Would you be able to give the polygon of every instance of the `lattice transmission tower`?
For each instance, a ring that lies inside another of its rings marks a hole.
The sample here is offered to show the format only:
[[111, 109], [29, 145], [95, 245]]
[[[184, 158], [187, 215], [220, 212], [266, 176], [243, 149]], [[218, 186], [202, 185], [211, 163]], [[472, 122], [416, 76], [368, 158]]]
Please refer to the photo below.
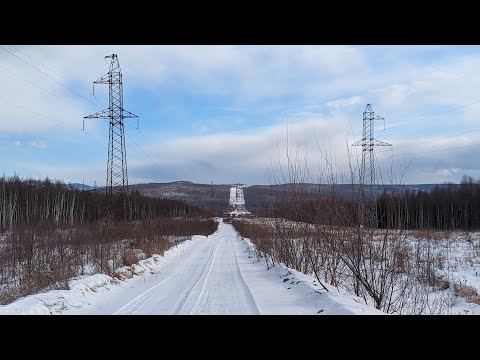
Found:
[[374, 139], [374, 120], [384, 120], [384, 118], [375, 114], [372, 109], [371, 104], [367, 104], [363, 116], [363, 136], [361, 140], [353, 144], [353, 146], [362, 146], [362, 157], [360, 173], [360, 188], [359, 223], [365, 228], [374, 229], [378, 228], [377, 199], [375, 161], [374, 146], [391, 146], [391, 144]]
[[118, 219], [125, 219], [127, 214], [128, 179], [124, 127], [124, 119], [129, 118], [138, 118], [138, 116], [123, 109], [123, 90], [122, 75], [117, 54], [105, 56], [105, 59], [111, 59], [110, 65], [108, 73], [94, 82], [94, 84], [108, 84], [109, 88], [109, 107], [96, 113], [84, 117], [84, 119], [106, 119], [109, 123], [109, 136], [108, 151], [107, 174], [106, 188], [107, 204], [106, 213]]

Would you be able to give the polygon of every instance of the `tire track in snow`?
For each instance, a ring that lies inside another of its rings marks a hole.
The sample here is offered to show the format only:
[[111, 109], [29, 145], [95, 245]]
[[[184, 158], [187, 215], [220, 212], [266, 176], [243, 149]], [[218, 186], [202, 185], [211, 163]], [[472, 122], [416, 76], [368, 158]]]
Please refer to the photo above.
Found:
[[[208, 297], [208, 292], [206, 289], [206, 284], [207, 284], [209, 279], [210, 279], [212, 265], [216, 255], [215, 253], [214, 259], [213, 259], [208, 272], [203, 281], [201, 290], [192, 308], [191, 309], [189, 314], [191, 315], [194, 311], [198, 304], [200, 300], [201, 299], [202, 299], [207, 295]], [[223, 239], [225, 238], [221, 238], [218, 243], [218, 247], [219, 247]], [[214, 250], [217, 252], [218, 248]], [[205, 308], [204, 306], [203, 309]]]
[[[237, 306], [241, 303], [245, 305], [241, 311], [241, 313], [250, 314], [261, 314], [252, 293], [242, 274], [238, 262], [238, 258], [234, 246], [234, 241], [237, 239], [236, 232], [231, 232], [230, 236], [223, 236], [220, 240], [220, 246], [222, 246], [222, 255], [231, 254], [235, 260], [232, 259], [232, 266], [226, 271], [232, 271], [231, 276], [232, 284], [236, 284], [238, 285], [229, 290], [235, 291], [238, 295], [233, 301], [232, 305]], [[218, 278], [212, 277], [211, 271], [209, 271], [205, 278], [195, 303], [191, 309], [189, 314], [203, 314], [211, 312], [211, 301], [218, 301], [218, 282]], [[210, 266], [214, 268], [216, 266]]]
[[[191, 288], [187, 291], [174, 313], [174, 314], [178, 314], [182, 311], [184, 306], [191, 294], [193, 290], [198, 283], [201, 278], [203, 277], [204, 281], [202, 285], [202, 290], [199, 294], [196, 300], [195, 305], [198, 301], [198, 299], [201, 295], [203, 291], [205, 283], [205, 280], [210, 273], [212, 268], [212, 265], [215, 259], [215, 257], [221, 242], [221, 239], [219, 239], [212, 252], [204, 266], [200, 275], [195, 281]], [[203, 276], [206, 270], [208, 265], [208, 270], [205, 276]]]
[[[132, 314], [132, 315], [138, 313], [141, 309], [143, 305], [149, 302], [156, 294], [156, 290], [167, 282], [173, 278], [184, 269], [187, 264], [188, 266], [188, 261], [186, 261], [173, 273], [165, 279], [148, 289], [130, 301], [119, 309], [113, 313], [113, 315]], [[205, 264], [203, 271], [199, 278], [201, 277], [205, 268], [208, 264], [215, 250], [219, 246], [216, 244], [212, 253]], [[194, 287], [198, 280], [196, 279]], [[192, 290], [190, 289], [188, 293]]]
[[261, 313], [255, 300], [252, 293], [250, 288], [246, 282], [242, 274], [239, 266], [237, 254], [235, 250], [235, 246], [233, 242], [234, 241], [238, 238], [236, 233], [235, 236], [235, 240], [233, 238], [231, 244], [235, 257], [237, 273], [238, 273], [244, 288], [246, 290], [247, 296], [250, 301], [250, 305], [255, 309], [254, 314], [258, 315], [262, 314]]
[[137, 296], [126, 304], [113, 313], [112, 315], [131, 314], [135, 314], [139, 309], [142, 305], [152, 298], [155, 294], [155, 290], [168, 281], [180, 272], [186, 265], [185, 262], [180, 268], [168, 277], [157, 284], [148, 289], [144, 292]]

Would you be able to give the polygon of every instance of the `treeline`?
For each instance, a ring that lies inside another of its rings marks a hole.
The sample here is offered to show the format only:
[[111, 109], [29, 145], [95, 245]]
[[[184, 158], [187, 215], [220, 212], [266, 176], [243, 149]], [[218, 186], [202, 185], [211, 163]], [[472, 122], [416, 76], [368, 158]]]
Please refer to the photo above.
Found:
[[[314, 275], [320, 285], [329, 284], [343, 289], [364, 299], [366, 303], [388, 313], [433, 314], [446, 313], [449, 305], [444, 290], [456, 285], [441, 271], [445, 266], [447, 247], [437, 245], [449, 237], [440, 236], [440, 240], [426, 234], [434, 231], [423, 232], [427, 237], [412, 237], [411, 232], [405, 230], [409, 206], [416, 203], [408, 201], [416, 196], [425, 196], [433, 202], [432, 209], [444, 210], [444, 221], [447, 226], [447, 204], [457, 206], [454, 194], [458, 197], [463, 186], [445, 187], [452, 194], [451, 198], [438, 196], [445, 190], [437, 189], [430, 193], [399, 193], [391, 195], [383, 194], [377, 204], [380, 229], [359, 226], [359, 202], [339, 195], [333, 183], [329, 192], [316, 199], [293, 184], [290, 188], [276, 194], [268, 209], [256, 209], [257, 219], [237, 219], [232, 222], [241, 235], [250, 239], [255, 246], [259, 256], [265, 260], [267, 267], [280, 263], [304, 273]], [[351, 188], [352, 194], [359, 194], [359, 186], [354, 184]], [[430, 293], [439, 291], [438, 297], [432, 297]], [[480, 188], [479, 183], [470, 189]], [[465, 196], [474, 197], [468, 191]]]
[[[394, 193], [385, 192], [379, 195], [377, 204], [378, 222], [379, 229], [404, 229], [473, 230], [480, 229], [480, 179], [476, 180], [468, 176], [464, 176], [460, 184], [444, 184], [436, 187], [431, 191], [414, 191], [405, 189]], [[270, 203], [269, 208], [252, 208], [251, 212], [260, 217], [282, 217], [289, 220], [335, 226], [355, 226], [358, 222], [358, 211], [359, 203], [338, 194], [335, 190], [335, 185], [332, 185], [330, 192], [312, 200], [312, 196], [297, 188], [278, 193]], [[352, 185], [352, 198], [358, 198], [359, 190], [358, 185]]]
[[8, 303], [22, 296], [53, 289], [69, 289], [68, 280], [76, 276], [103, 273], [121, 279], [122, 275], [116, 272], [118, 268], [125, 265], [129, 266], [148, 256], [155, 254], [161, 255], [172, 246], [195, 235], [208, 235], [217, 230], [217, 224], [212, 218], [192, 217], [174, 217], [130, 222], [117, 222], [107, 218], [86, 224], [71, 226], [67, 224], [56, 225], [53, 222], [33, 225], [19, 225], [0, 236], [1, 243], [0, 254], [0, 305]]
[[460, 184], [448, 184], [440, 186], [429, 192], [421, 191], [417, 192], [407, 191], [396, 194], [382, 194], [378, 202], [379, 220], [381, 228], [428, 229], [452, 230], [457, 229], [472, 230], [480, 228], [480, 180], [475, 180], [469, 176], [464, 176]]
[[161, 254], [170, 247], [197, 234], [208, 235], [216, 230], [217, 224], [207, 211], [178, 200], [153, 198], [142, 195], [137, 191], [130, 192], [125, 200], [125, 218], [113, 218], [106, 210], [108, 204], [105, 191], [84, 191], [70, 187], [62, 182], [46, 179], [42, 181], [23, 180], [16, 176], [10, 178], [0, 177], [0, 304], [6, 304], [22, 296], [51, 289], [68, 289], [68, 282], [73, 276], [101, 273], [122, 277], [114, 271], [124, 265], [131, 265], [146, 256], [154, 254]]
[[[353, 226], [357, 224], [358, 216], [358, 204], [352, 200], [347, 200], [345, 196], [341, 196], [336, 190], [335, 185], [330, 186], [330, 191], [321, 195], [308, 193], [301, 188], [293, 185], [290, 189], [276, 192], [270, 200], [268, 208], [259, 206], [248, 208], [252, 213], [258, 217], [281, 218], [300, 222], [336, 226]], [[352, 193], [358, 190], [353, 188]]]
[[[32, 225], [41, 223], [66, 224], [83, 224], [90, 223], [103, 217], [106, 204], [106, 197], [104, 191], [84, 191], [71, 188], [59, 181], [52, 181], [48, 178], [42, 181], [31, 180], [22, 180], [17, 176], [8, 178], [0, 177], [0, 229], [10, 229], [19, 224]], [[204, 210], [177, 200], [152, 198], [141, 195], [137, 190], [129, 194], [127, 201], [126, 220], [132, 221], [136, 220], [151, 219], [158, 217], [193, 216], [206, 214]]]

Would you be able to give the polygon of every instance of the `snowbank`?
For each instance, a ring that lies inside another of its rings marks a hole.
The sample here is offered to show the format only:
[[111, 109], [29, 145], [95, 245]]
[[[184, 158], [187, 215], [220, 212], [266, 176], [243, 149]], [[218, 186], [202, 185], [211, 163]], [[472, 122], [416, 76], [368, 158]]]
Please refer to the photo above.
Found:
[[191, 240], [187, 240], [171, 248], [165, 252], [163, 256], [155, 255], [130, 266], [123, 267], [116, 270], [117, 277], [113, 277], [103, 274], [97, 274], [77, 277], [69, 280], [69, 290], [54, 290], [43, 293], [35, 294], [20, 298], [8, 305], [0, 306], [0, 315], [7, 314], [38, 314], [42, 315], [47, 314], [61, 314], [66, 310], [82, 308], [85, 305], [90, 305], [99, 294], [110, 290], [117, 287], [124, 287], [136, 277], [147, 272], [159, 271], [179, 256], [196, 241], [206, 238], [204, 236], [194, 235]]

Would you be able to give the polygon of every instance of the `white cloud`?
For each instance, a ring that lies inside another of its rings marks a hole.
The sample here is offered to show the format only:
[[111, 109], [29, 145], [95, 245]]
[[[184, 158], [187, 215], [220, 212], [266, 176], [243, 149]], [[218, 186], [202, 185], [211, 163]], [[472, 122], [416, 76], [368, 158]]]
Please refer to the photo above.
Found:
[[395, 84], [388, 87], [389, 88], [379, 89], [377, 92], [379, 99], [380, 103], [384, 106], [392, 107], [394, 106], [403, 105], [408, 96], [412, 93], [411, 89], [408, 85], [404, 84]]
[[336, 100], [327, 102], [326, 105], [329, 107], [337, 109], [340, 108], [346, 108], [350, 107], [354, 105], [363, 104], [365, 103], [365, 98], [361, 96], [353, 96], [351, 97], [338, 99]]
[[435, 171], [435, 174], [439, 176], [444, 179], [451, 179], [451, 178], [454, 174], [458, 173], [460, 169], [457, 168], [451, 169], [442, 168]]
[[345, 142], [344, 135], [347, 129], [337, 126], [346, 120], [339, 117], [331, 117], [327, 118], [317, 114], [310, 113], [298, 117], [296, 121], [264, 127], [256, 130], [239, 133], [227, 133], [189, 137], [181, 137], [172, 139], [159, 148], [155, 146], [144, 146], [145, 150], [154, 158], [159, 160], [160, 164], [147, 160], [129, 162], [129, 173], [132, 178], [154, 181], [159, 178], [165, 178], [158, 169], [177, 179], [190, 180], [206, 183], [210, 181], [232, 183], [239, 181], [265, 183], [268, 169], [272, 165], [286, 167], [287, 163], [287, 139], [291, 157], [298, 151], [298, 160], [302, 163], [306, 160], [309, 167], [316, 177], [317, 162], [321, 159], [321, 148], [325, 147], [332, 150], [334, 156], [341, 158], [346, 156], [348, 146]]
[[[0, 50], [0, 80], [3, 84], [0, 88], [0, 113], [2, 117], [0, 124], [0, 134], [15, 134], [19, 135], [48, 133], [52, 129], [62, 125], [65, 131], [77, 130], [81, 128], [81, 122], [84, 113], [88, 113], [90, 107], [84, 101], [68, 91], [63, 87], [13, 56]], [[13, 48], [7, 48], [13, 52]], [[31, 59], [31, 63], [35, 64]]]
[[0, 141], [0, 146], [5, 147], [27, 148], [40, 149], [47, 149], [48, 147], [48, 142], [43, 140], [37, 140], [30, 142], [23, 142], [20, 140], [16, 140], [12, 141]]
[[360, 48], [349, 46], [227, 46], [207, 45], [181, 46], [160, 46], [38, 46], [27, 49], [33, 56], [50, 65], [70, 78], [78, 80], [89, 89], [94, 78], [90, 79], [86, 74], [95, 74], [99, 77], [106, 72], [106, 66], [102, 60], [103, 56], [114, 52], [118, 54], [125, 81], [131, 85], [153, 88], [177, 86], [186, 91], [196, 93], [227, 94], [252, 99], [257, 99], [264, 96], [277, 96], [281, 94], [292, 94], [317, 89], [317, 82], [337, 76], [348, 76], [364, 66], [365, 56]]
[[[147, 89], [167, 93], [174, 90], [189, 96], [219, 96], [229, 99], [224, 103], [213, 104], [237, 109], [235, 116], [199, 120], [192, 117], [193, 129], [205, 135], [194, 137], [172, 136], [157, 154], [164, 166], [163, 170], [170, 178], [185, 179], [193, 177], [209, 182], [211, 177], [223, 178], [232, 182], [249, 180], [264, 181], [267, 165], [278, 162], [277, 143], [284, 163], [284, 152], [287, 124], [292, 147], [298, 144], [302, 152], [307, 152], [312, 169], [316, 167], [321, 157], [316, 142], [315, 135], [340, 159], [346, 159], [345, 133], [350, 133], [350, 123], [357, 136], [361, 128], [361, 114], [366, 103], [372, 103], [375, 111], [386, 118], [387, 127], [437, 113], [478, 100], [478, 92], [480, 56], [473, 54], [452, 59], [427, 61], [421, 57], [423, 47], [303, 46], [38, 46], [20, 47], [42, 63], [65, 75], [69, 82], [37, 64], [39, 68], [88, 98], [92, 82], [107, 72], [108, 67], [103, 57], [113, 52], [118, 53], [125, 81], [131, 91]], [[19, 143], [7, 142], [0, 145], [49, 149], [54, 137], [79, 142], [82, 117], [99, 109], [0, 49], [0, 65], [63, 99], [58, 98], [0, 69], [0, 98], [48, 116], [38, 116], [0, 100], [0, 133], [13, 136], [50, 134], [49, 142], [20, 138]], [[445, 148], [480, 143], [476, 134], [436, 142], [395, 152], [402, 146], [435, 139], [477, 127], [480, 109], [479, 105], [378, 134], [379, 138], [393, 144], [394, 153], [427, 152]], [[475, 148], [462, 151], [430, 153], [411, 156], [413, 161], [408, 177], [414, 181], [429, 181], [433, 179], [456, 178], [463, 172], [479, 169]], [[273, 113], [266, 126], [239, 133], [232, 132], [224, 124], [243, 121], [245, 111]], [[134, 157], [128, 148], [131, 179], [155, 179], [163, 175], [155, 170], [157, 164], [140, 156]], [[82, 177], [82, 168], [59, 166], [44, 169], [62, 176]], [[102, 126], [93, 121], [86, 125], [93, 138], [98, 135]], [[104, 178], [103, 164], [99, 163], [96, 177]], [[72, 124], [72, 129], [49, 118]], [[386, 159], [391, 153], [379, 154], [379, 159]], [[141, 143], [151, 153], [158, 152]], [[283, 102], [286, 97], [295, 101]], [[101, 95], [107, 89], [97, 90]]]
[[48, 143], [45, 141], [34, 141], [30, 143], [30, 145], [32, 148], [41, 149], [46, 149], [48, 147]]

